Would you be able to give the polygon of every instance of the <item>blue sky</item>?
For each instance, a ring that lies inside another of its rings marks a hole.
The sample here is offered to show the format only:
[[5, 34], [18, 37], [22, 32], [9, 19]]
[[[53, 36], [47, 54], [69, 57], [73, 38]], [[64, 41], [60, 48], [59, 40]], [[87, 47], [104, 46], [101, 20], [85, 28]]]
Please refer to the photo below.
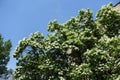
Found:
[[115, 4], [120, 1], [118, 0], [0, 0], [0, 32], [3, 36], [5, 40], [10, 39], [11, 39], [13, 47], [12, 48], [10, 57], [11, 57], [10, 61], [8, 64], [8, 68], [10, 68], [15, 69], [16, 65], [16, 62], [14, 58], [13, 60], [12, 54], [13, 56], [13, 52], [18, 43], [18, 41], [25, 37], [27, 37], [32, 33], [36, 32], [37, 31], [41, 32], [42, 34], [46, 36], [47, 34], [47, 26], [49, 22], [56, 19], [59, 23], [63, 23], [65, 22], [72, 17], [77, 16], [79, 10], [83, 9], [87, 9], [90, 8], [93, 12], [95, 16], [96, 11], [100, 9], [102, 5], [105, 5], [111, 2], [114, 4]]

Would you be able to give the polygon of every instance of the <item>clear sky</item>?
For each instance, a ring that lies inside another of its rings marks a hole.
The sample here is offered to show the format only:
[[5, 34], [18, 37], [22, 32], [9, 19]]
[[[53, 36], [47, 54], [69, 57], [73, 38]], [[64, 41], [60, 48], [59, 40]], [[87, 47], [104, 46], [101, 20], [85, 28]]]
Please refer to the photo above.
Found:
[[8, 64], [8, 68], [10, 68], [15, 69], [16, 65], [16, 63], [15, 58], [14, 60], [12, 56], [14, 51], [14, 50], [18, 43], [18, 41], [25, 37], [27, 37], [31, 34], [29, 33], [35, 33], [33, 32], [39, 31], [44, 35], [46, 36], [47, 34], [47, 26], [49, 22], [55, 19], [58, 20], [59, 23], [63, 23], [65, 22], [72, 17], [77, 16], [79, 10], [84, 9], [88, 9], [88, 8], [92, 10], [95, 17], [95, 13], [100, 9], [102, 5], [105, 5], [111, 2], [114, 4], [115, 4], [120, 1], [118, 0], [0, 0], [0, 32], [3, 36], [6, 39], [4, 40], [11, 39], [13, 47], [12, 48], [10, 57], [11, 57], [10, 61]]

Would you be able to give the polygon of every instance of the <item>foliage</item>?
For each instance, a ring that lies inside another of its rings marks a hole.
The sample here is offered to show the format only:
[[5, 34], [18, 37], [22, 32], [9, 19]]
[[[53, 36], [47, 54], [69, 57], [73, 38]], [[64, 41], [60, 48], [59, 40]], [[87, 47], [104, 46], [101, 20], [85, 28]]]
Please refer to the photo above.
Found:
[[112, 5], [107, 5], [98, 11], [96, 18], [96, 20], [93, 19], [93, 15], [91, 11], [92, 10], [81, 10], [78, 15], [78, 16], [75, 17], [70, 19], [70, 20], [63, 24], [59, 24], [57, 21], [53, 21], [49, 23], [48, 27], [48, 31], [50, 32], [47, 37], [44, 38], [39, 32], [34, 33], [27, 38], [25, 38], [19, 42], [19, 44], [16, 49], [14, 53], [14, 57], [18, 60], [15, 75], [16, 78], [20, 78], [20, 80], [112, 80], [119, 79], [120, 75], [120, 26], [120, 14], [118, 11], [114, 10]]
[[9, 54], [10, 56], [11, 45], [12, 47], [11, 42], [9, 39], [8, 41], [4, 41], [2, 35], [0, 33], [0, 76], [3, 74], [7, 73], [7, 67], [6, 66], [10, 58]]

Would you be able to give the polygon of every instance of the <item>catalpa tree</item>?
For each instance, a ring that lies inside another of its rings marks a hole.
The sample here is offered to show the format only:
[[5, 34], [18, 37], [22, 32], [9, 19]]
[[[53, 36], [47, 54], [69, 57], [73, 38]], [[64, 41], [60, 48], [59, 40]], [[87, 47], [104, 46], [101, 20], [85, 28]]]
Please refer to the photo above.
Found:
[[77, 17], [72, 18], [65, 23], [60, 25], [57, 21], [53, 21], [49, 23], [48, 27], [48, 31], [50, 32], [47, 37], [45, 37], [39, 32], [34, 33], [29, 36], [28, 38], [24, 38], [24, 39], [20, 41], [16, 49], [15, 48], [14, 56], [17, 60], [17, 67], [15, 73], [15, 77], [20, 79], [21, 80], [111, 80], [120, 79], [120, 12], [116, 10], [114, 10], [112, 5], [110, 3], [109, 5], [102, 7], [97, 13], [96, 19], [93, 18], [93, 14], [90, 9], [86, 10], [80, 10]]

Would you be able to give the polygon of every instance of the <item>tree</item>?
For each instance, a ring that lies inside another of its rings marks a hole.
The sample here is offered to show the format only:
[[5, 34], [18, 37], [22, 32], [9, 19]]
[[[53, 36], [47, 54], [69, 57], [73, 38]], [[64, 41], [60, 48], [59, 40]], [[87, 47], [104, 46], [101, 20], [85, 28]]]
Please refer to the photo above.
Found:
[[10, 52], [12, 45], [10, 40], [6, 41], [4, 41], [2, 35], [0, 33], [0, 75], [5, 74], [7, 71], [7, 67], [6, 66], [10, 58], [9, 54], [10, 56]]
[[19, 42], [19, 44], [16, 49], [14, 53], [14, 57], [18, 60], [17, 67], [15, 73], [16, 78], [20, 78], [22, 80], [28, 80], [26, 79], [33, 80], [111, 80], [120, 79], [120, 26], [120, 12], [114, 10], [112, 5], [110, 4], [109, 4], [98, 11], [96, 18], [96, 19], [93, 18], [93, 14], [90, 9], [86, 10], [80, 10], [78, 16], [75, 17], [70, 19], [70, 20], [63, 24], [59, 24], [57, 21], [53, 21], [49, 23], [48, 27], [48, 31], [50, 32], [47, 37], [44, 38], [39, 32], [34, 33], [27, 38], [25, 38]]

